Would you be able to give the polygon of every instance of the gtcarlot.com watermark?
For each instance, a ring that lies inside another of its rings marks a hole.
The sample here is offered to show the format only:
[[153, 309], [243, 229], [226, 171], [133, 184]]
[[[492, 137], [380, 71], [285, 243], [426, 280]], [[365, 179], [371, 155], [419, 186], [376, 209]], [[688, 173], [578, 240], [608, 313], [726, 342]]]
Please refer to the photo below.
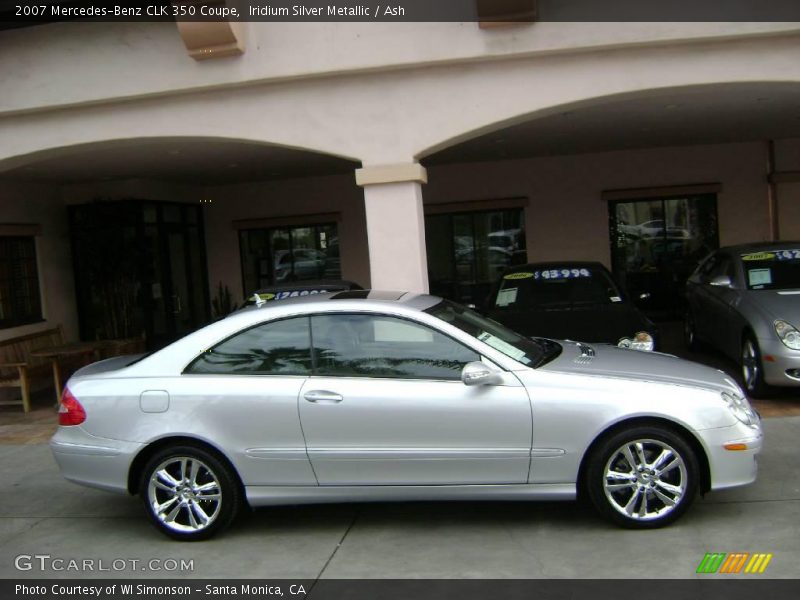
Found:
[[77, 558], [55, 557], [48, 554], [20, 554], [15, 557], [14, 566], [18, 571], [69, 572], [81, 573], [86, 572], [122, 572], [126, 571], [151, 572], [194, 572], [194, 559], [153, 558], [145, 560], [134, 558]]

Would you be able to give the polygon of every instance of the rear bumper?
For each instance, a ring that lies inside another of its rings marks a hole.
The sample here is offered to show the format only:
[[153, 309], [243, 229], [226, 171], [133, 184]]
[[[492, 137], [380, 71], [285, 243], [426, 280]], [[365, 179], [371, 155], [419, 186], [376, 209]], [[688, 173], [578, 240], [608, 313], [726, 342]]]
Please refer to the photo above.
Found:
[[127, 478], [131, 462], [142, 446], [141, 444], [91, 436], [78, 425], [68, 427], [60, 427], [50, 441], [50, 448], [63, 476], [68, 480], [83, 485], [119, 493], [128, 493]]

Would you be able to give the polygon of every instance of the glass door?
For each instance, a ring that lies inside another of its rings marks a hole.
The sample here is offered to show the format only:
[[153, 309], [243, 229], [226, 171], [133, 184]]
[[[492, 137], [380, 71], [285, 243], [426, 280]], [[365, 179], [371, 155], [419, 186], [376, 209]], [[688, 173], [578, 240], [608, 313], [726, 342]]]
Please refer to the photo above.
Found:
[[431, 293], [463, 303], [482, 307], [504, 270], [510, 266], [527, 262], [523, 209], [510, 209], [497, 211], [481, 211], [427, 216], [425, 220], [429, 284]]
[[[609, 214], [612, 266], [615, 275], [636, 301], [654, 317], [672, 318], [682, 314], [685, 282], [700, 260], [719, 246], [716, 203], [716, 196], [711, 194], [680, 197], [610, 202]], [[643, 293], [647, 298], [638, 300]]]
[[71, 231], [80, 327], [82, 339], [122, 339], [145, 336], [148, 349], [157, 349], [205, 324], [209, 317], [207, 272], [200, 206], [184, 204], [131, 200], [115, 202], [96, 202], [70, 207]]

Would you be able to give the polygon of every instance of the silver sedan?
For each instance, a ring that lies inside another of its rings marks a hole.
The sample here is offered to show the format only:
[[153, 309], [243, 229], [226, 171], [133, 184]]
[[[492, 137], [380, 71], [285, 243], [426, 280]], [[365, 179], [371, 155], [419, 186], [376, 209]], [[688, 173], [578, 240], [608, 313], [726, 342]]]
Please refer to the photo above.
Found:
[[146, 357], [109, 359], [84, 368], [67, 381], [60, 410], [60, 426], [50, 444], [65, 478], [84, 485], [141, 496], [147, 515], [160, 530], [177, 540], [203, 539], [228, 526], [242, 506], [356, 501], [488, 499], [492, 500], [572, 499], [585, 494], [603, 516], [625, 527], [650, 528], [668, 524], [683, 514], [698, 493], [748, 484], [756, 480], [756, 457], [762, 445], [761, 423], [736, 384], [721, 372], [670, 356], [597, 345], [524, 337], [461, 306], [433, 296], [387, 292], [349, 291], [293, 299], [240, 310]]
[[769, 386], [800, 386], [800, 269], [800, 242], [766, 242], [723, 248], [707, 257], [687, 281], [687, 312], [685, 322], [686, 341], [691, 348], [704, 341], [740, 363], [746, 389], [755, 398], [769, 393]]

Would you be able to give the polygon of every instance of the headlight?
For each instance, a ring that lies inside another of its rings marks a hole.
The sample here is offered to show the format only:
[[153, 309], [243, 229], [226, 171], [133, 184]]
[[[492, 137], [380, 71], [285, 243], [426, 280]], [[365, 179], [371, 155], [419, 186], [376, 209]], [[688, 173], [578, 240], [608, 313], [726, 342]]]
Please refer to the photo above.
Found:
[[654, 341], [652, 336], [646, 332], [637, 332], [633, 338], [623, 338], [619, 340], [618, 347], [645, 351], [652, 351], [654, 347]]
[[758, 417], [746, 398], [737, 394], [732, 394], [728, 392], [721, 392], [721, 396], [735, 417], [741, 422], [751, 427], [755, 427], [759, 421]]
[[784, 345], [793, 350], [800, 350], [800, 332], [793, 326], [787, 322], [782, 320], [778, 320], [774, 322], [774, 327], [777, 335]]

